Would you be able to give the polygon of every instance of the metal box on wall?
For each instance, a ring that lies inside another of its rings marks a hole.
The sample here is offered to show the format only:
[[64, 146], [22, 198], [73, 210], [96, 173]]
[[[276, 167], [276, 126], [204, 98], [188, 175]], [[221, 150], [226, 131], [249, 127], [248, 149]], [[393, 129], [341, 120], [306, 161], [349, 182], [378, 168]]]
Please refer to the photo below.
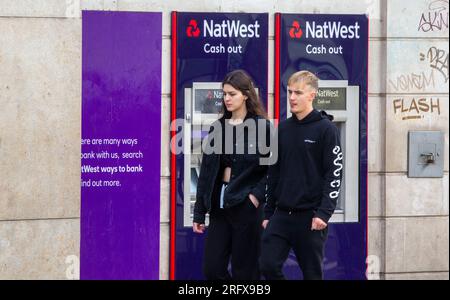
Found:
[[410, 131], [408, 134], [408, 177], [415, 178], [424, 178], [443, 177], [444, 157], [444, 133], [440, 131]]

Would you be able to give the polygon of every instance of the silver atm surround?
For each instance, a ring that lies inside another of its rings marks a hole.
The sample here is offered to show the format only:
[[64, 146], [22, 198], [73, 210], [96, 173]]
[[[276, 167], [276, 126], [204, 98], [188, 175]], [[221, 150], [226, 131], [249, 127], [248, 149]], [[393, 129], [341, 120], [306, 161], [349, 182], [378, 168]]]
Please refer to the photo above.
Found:
[[[195, 96], [199, 91], [208, 90], [222, 91], [221, 82], [201, 82], [192, 84], [192, 88], [186, 88], [184, 92], [185, 101], [184, 102], [185, 108], [184, 131], [183, 143], [184, 149], [184, 186], [183, 227], [192, 227], [193, 221], [193, 213], [196, 196], [198, 177], [200, 172], [201, 160], [201, 143], [203, 134], [202, 127], [208, 129], [211, 124], [221, 116], [217, 113], [209, 112], [205, 114], [195, 109], [196, 101]], [[205, 225], [208, 225], [209, 221], [208, 216], [206, 216]], [[193, 138], [194, 132], [200, 135]]]
[[[340, 129], [341, 139], [341, 144], [344, 156], [343, 160], [344, 164], [343, 173], [343, 177], [340, 194], [338, 200], [338, 206], [329, 222], [359, 222], [359, 127], [359, 86], [349, 86], [347, 80], [319, 80], [319, 89], [332, 88], [337, 88], [345, 91], [345, 98], [344, 107], [334, 107], [334, 109], [323, 109], [329, 114], [333, 115], [336, 126]], [[289, 112], [289, 100], [287, 95], [286, 101], [287, 117], [292, 116]]]

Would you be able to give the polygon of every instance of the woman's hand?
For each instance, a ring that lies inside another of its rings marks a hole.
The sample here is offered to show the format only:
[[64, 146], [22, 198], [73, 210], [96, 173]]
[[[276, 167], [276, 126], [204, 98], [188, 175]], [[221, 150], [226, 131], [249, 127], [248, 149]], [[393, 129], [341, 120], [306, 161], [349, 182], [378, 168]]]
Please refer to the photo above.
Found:
[[270, 220], [266, 219], [264, 221], [263, 219], [262, 226], [265, 230], [267, 226], [269, 222], [269, 221]]
[[204, 233], [205, 229], [205, 225], [203, 224], [198, 223], [194, 222], [193, 225], [193, 231], [194, 233], [198, 233], [200, 234]]

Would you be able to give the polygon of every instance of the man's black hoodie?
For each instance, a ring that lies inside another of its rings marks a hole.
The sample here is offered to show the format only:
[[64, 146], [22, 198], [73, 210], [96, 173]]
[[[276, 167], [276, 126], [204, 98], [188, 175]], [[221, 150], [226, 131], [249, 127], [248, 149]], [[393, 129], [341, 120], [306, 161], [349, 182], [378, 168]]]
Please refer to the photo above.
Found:
[[273, 214], [276, 207], [282, 210], [306, 210], [311, 209], [315, 211], [315, 215], [327, 223], [335, 209], [342, 178], [343, 158], [340, 143], [339, 129], [330, 121], [334, 118], [323, 111], [314, 110], [301, 120], [294, 115], [278, 125], [278, 162], [269, 168], [268, 179], [267, 199], [265, 210], [265, 219], [269, 219]]

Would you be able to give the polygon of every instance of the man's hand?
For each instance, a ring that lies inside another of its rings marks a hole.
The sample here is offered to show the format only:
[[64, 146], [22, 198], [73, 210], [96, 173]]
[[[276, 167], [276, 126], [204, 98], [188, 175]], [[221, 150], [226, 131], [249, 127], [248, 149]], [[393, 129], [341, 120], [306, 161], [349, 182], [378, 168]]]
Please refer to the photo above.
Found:
[[326, 228], [327, 227], [327, 223], [324, 222], [324, 221], [317, 217], [315, 217], [312, 219], [312, 223], [311, 230], [322, 230]]
[[259, 202], [257, 198], [252, 194], [249, 194], [249, 198], [255, 207], [258, 208], [259, 204]]
[[198, 233], [200, 234], [204, 233], [205, 229], [205, 225], [204, 224], [200, 224], [195, 222], [193, 224], [193, 231], [194, 233]]
[[262, 226], [265, 230], [269, 222], [269, 220], [263, 220], [262, 225]]

